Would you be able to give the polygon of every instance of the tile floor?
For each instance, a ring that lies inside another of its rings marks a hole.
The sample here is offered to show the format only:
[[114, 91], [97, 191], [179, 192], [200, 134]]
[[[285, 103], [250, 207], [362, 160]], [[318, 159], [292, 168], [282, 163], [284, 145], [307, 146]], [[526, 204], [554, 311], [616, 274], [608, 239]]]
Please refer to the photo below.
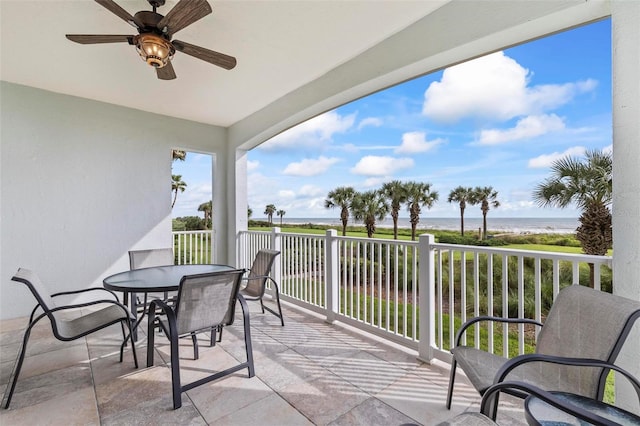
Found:
[[[285, 328], [275, 316], [260, 313], [258, 304], [251, 302], [251, 320], [256, 376], [248, 379], [246, 370], [182, 393], [183, 407], [177, 410], [172, 409], [170, 370], [167, 365], [169, 349], [168, 340], [157, 334], [155, 365], [146, 369], [146, 337], [143, 331], [137, 344], [140, 369], [134, 369], [131, 351], [126, 349], [123, 363], [118, 363], [120, 330], [118, 325], [73, 342], [60, 342], [52, 337], [49, 323], [44, 321], [32, 333], [26, 360], [9, 410], [0, 409], [0, 425], [134, 425], [186, 424], [243, 425], [397, 425], [411, 424], [434, 425], [465, 410], [478, 411], [478, 395], [461, 377], [456, 384], [453, 409], [449, 411], [444, 407], [448, 375], [448, 365], [428, 365], [417, 360], [415, 352], [392, 345], [339, 324], [328, 324], [313, 314], [285, 305]], [[207, 335], [200, 336], [200, 359], [193, 362], [190, 339], [181, 339], [181, 373], [185, 382], [211, 372], [223, 369], [245, 359], [241, 316], [233, 326], [226, 328], [222, 342], [211, 349]], [[0, 346], [1, 350], [0, 391], [4, 391], [20, 344], [27, 318], [0, 321]], [[499, 423], [503, 425], [524, 425], [520, 403], [507, 401], [501, 404]]]

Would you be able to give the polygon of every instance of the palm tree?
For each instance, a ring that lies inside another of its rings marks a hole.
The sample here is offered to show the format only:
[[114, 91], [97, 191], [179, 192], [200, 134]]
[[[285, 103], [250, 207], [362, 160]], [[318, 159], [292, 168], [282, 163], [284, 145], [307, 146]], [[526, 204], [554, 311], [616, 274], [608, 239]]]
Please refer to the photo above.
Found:
[[385, 196], [390, 205], [390, 213], [393, 220], [393, 227], [394, 239], [397, 239], [398, 219], [400, 209], [402, 204], [406, 202], [407, 197], [407, 193], [405, 185], [401, 181], [396, 180], [382, 184], [381, 193]]
[[[552, 175], [536, 187], [533, 193], [534, 200], [542, 207], [551, 206], [564, 208], [574, 203], [582, 212], [579, 219], [580, 225], [577, 229], [576, 237], [581, 242], [583, 253], [591, 255], [606, 255], [608, 250], [612, 247], [612, 221], [610, 209], [612, 198], [612, 154], [608, 152], [595, 150], [590, 150], [585, 153], [584, 159], [567, 156], [553, 162], [551, 166]], [[590, 262], [591, 280], [591, 287], [594, 283], [594, 266]]]
[[329, 192], [325, 201], [325, 208], [341, 207], [341, 212], [340, 216], [342, 224], [342, 235], [346, 237], [346, 231], [351, 203], [356, 193], [353, 187], [339, 187]]
[[183, 150], [172, 149], [172, 161], [176, 161], [177, 160], [181, 161], [185, 161], [187, 153]]
[[200, 211], [204, 213], [204, 219], [205, 229], [211, 229], [212, 221], [212, 201], [208, 201], [208, 202], [203, 203], [198, 207], [198, 211]]
[[376, 220], [383, 220], [388, 212], [390, 208], [383, 194], [380, 191], [373, 190], [362, 193], [356, 193], [353, 198], [351, 204], [351, 211], [355, 220], [362, 220], [366, 228], [369, 239], [372, 238], [375, 231]]
[[247, 210], [247, 214], [249, 220], [252, 217], [253, 211], [248, 205]]
[[407, 207], [410, 214], [411, 231], [412, 240], [415, 240], [416, 234], [416, 228], [420, 219], [421, 207], [427, 207], [429, 210], [438, 199], [438, 192], [431, 190], [431, 183], [410, 182], [406, 182], [407, 198]]
[[483, 217], [483, 230], [482, 239], [485, 239], [487, 234], [487, 224], [486, 217], [491, 206], [495, 208], [499, 207], [501, 205], [497, 199], [498, 192], [489, 186], [490, 187], [477, 187], [473, 190], [473, 194], [472, 198], [473, 202], [470, 204], [480, 204]]
[[281, 209], [277, 211], [277, 216], [281, 217], [280, 218], [280, 226], [282, 226], [282, 223], [283, 217], [286, 213], [287, 212]]
[[460, 224], [461, 236], [464, 236], [464, 213], [467, 203], [473, 206], [473, 188], [469, 187], [458, 186], [458, 187], [450, 191], [447, 202], [451, 203], [452, 202], [458, 202], [460, 210]]
[[177, 199], [178, 192], [184, 192], [187, 186], [187, 184], [183, 181], [182, 180], [182, 176], [180, 175], [172, 175], [172, 191], [174, 194], [173, 201], [171, 207], [173, 208]]
[[272, 224], [272, 218], [277, 209], [276, 209], [275, 205], [271, 204], [268, 204], [265, 208], [264, 214], [266, 214], [267, 215], [269, 224]]

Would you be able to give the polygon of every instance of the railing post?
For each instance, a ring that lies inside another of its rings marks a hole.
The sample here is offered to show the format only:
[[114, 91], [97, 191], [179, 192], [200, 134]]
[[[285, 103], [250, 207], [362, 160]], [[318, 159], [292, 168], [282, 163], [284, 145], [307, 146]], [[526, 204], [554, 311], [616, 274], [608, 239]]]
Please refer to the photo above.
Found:
[[337, 236], [337, 231], [333, 229], [328, 229], [326, 233], [325, 249], [326, 269], [325, 281], [326, 297], [326, 322], [331, 323], [335, 320], [336, 314], [338, 311], [338, 300], [339, 290], [338, 286], [339, 282], [339, 262], [340, 264], [339, 250]]
[[279, 259], [277, 258], [273, 265], [272, 270], [272, 277], [276, 282], [281, 283], [282, 281], [282, 264], [284, 256], [281, 249], [281, 240], [282, 236], [281, 232], [281, 228], [277, 227], [273, 227], [272, 232], [270, 246], [271, 250], [276, 250], [281, 252]]
[[419, 277], [418, 281], [419, 301], [419, 335], [418, 358], [425, 362], [430, 362], [434, 359], [435, 339], [435, 323], [436, 319], [435, 304], [435, 258], [433, 246], [435, 242], [435, 237], [430, 234], [423, 234], [419, 236]]

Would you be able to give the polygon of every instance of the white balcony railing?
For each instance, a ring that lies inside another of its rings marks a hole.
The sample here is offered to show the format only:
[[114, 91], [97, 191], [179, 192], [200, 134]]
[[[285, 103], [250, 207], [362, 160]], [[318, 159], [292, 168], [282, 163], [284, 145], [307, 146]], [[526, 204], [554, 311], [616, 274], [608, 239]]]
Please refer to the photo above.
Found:
[[176, 264], [203, 264], [212, 263], [212, 254], [213, 250], [212, 243], [212, 230], [205, 230], [203, 231], [185, 231], [173, 232], [174, 255]]
[[[595, 289], [608, 289], [611, 284], [611, 257], [568, 254], [434, 243], [433, 235], [422, 235], [418, 242], [344, 237], [331, 229], [324, 235], [281, 233], [277, 227], [270, 231], [248, 231], [239, 233], [237, 265], [248, 268], [259, 248], [270, 248], [282, 251], [272, 272], [280, 287], [282, 299], [325, 315], [328, 321], [338, 320], [418, 350], [421, 358], [451, 360], [448, 350], [453, 344], [456, 331], [467, 318], [483, 314], [507, 317], [528, 317], [541, 321], [561, 287], [572, 284], [589, 285], [592, 274]], [[512, 355], [532, 351], [537, 331], [523, 326], [501, 326], [497, 328], [477, 324], [469, 337], [474, 345], [483, 347], [492, 352]]]

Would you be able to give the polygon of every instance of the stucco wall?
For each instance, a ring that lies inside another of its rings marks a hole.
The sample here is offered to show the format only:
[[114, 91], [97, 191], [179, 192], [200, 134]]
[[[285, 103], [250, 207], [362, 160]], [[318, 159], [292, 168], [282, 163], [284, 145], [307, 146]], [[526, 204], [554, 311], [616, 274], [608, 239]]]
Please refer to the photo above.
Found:
[[35, 270], [53, 292], [99, 285], [105, 276], [128, 268], [127, 250], [171, 245], [171, 196], [170, 192], [171, 148], [180, 147], [225, 155], [225, 129], [2, 82], [0, 88], [1, 116], [0, 201], [0, 317], [4, 319], [28, 314], [33, 306], [33, 299], [24, 286], [9, 280], [19, 266]]

